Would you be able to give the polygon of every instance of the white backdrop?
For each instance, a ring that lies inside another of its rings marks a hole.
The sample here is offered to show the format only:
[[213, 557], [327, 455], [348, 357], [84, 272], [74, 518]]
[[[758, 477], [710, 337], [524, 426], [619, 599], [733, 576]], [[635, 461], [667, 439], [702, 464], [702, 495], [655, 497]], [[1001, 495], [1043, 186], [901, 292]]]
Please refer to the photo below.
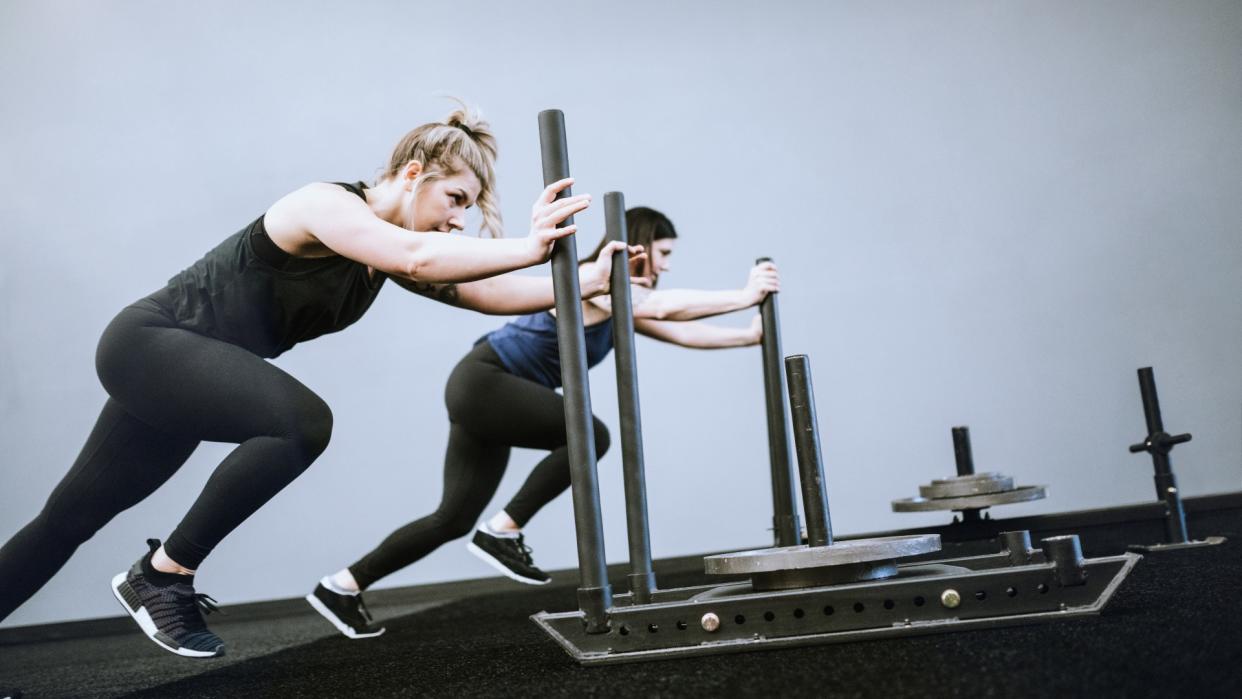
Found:
[[[950, 426], [969, 424], [978, 466], [1049, 486], [1049, 500], [1004, 510], [1015, 515], [1152, 500], [1150, 460], [1125, 451], [1145, 433], [1134, 369], [1154, 365], [1168, 428], [1195, 434], [1173, 459], [1186, 495], [1237, 489], [1242, 461], [1242, 236], [1242, 5], [1236, 2], [663, 2], [293, 3], [21, 0], [0, 4], [0, 236], [0, 541], [30, 521], [77, 454], [105, 398], [92, 369], [97, 336], [112, 316], [258, 215], [278, 196], [309, 181], [370, 178], [406, 129], [450, 110], [440, 95], [458, 95], [485, 109], [501, 139], [500, 192], [511, 235], [520, 235], [541, 183], [535, 114], [552, 106], [566, 112], [572, 171], [599, 205], [578, 219], [592, 244], [602, 230], [602, 193], [614, 189], [671, 215], [682, 235], [668, 286], [740, 287], [753, 258], [769, 254], [782, 265], [785, 349], [812, 355], [834, 524], [840, 533], [936, 523], [944, 516], [892, 514], [888, 503], [953, 470]], [[475, 339], [501, 321], [441, 306], [389, 286], [367, 317], [348, 331], [297, 348], [276, 362], [324, 396], [337, 416], [332, 444], [314, 467], [226, 540], [202, 568], [198, 587], [226, 603], [298, 595], [437, 502], [447, 425], [441, 394], [449, 370]], [[666, 556], [766, 543], [771, 518], [758, 350], [696, 352], [639, 342], [654, 552]], [[144, 551], [143, 538], [168, 534], [228, 447], [205, 444], [165, 487], [101, 531], [5, 626], [117, 614], [105, 582]], [[552, 569], [576, 565], [567, 495], [537, 517], [527, 530], [539, 564]], [[382, 583], [396, 585], [489, 575], [457, 542]], [[626, 556], [618, 452], [600, 463], [609, 558]], [[616, 428], [612, 359], [592, 373], [596, 412]], [[541, 454], [518, 450], [494, 506], [502, 505]]]

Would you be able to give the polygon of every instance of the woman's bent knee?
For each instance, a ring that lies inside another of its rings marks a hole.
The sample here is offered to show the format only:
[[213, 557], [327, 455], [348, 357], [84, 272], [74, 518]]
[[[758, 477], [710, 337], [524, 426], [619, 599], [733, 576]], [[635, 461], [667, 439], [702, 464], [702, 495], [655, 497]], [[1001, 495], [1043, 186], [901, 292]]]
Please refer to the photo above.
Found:
[[594, 428], [594, 435], [596, 458], [601, 458], [609, 449], [611, 440], [609, 431], [605, 424], [596, 417], [593, 422]]
[[305, 459], [308, 465], [326, 449], [330, 441], [333, 425], [333, 416], [330, 407], [315, 395], [313, 400], [304, 401], [288, 427], [288, 437]]
[[441, 533], [440, 537], [445, 541], [451, 541], [466, 536], [474, 529], [477, 516], [473, 513], [468, 513], [473, 516], [466, 516], [467, 513], [445, 513], [437, 511], [433, 516], [435, 528]]

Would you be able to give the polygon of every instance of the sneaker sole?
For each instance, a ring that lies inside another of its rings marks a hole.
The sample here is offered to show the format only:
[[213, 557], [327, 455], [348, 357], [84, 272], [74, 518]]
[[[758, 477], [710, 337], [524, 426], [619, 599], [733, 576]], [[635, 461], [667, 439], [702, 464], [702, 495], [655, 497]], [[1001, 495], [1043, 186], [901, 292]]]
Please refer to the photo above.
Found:
[[[127, 573], [123, 572], [115, 575], [111, 582], [111, 586], [114, 596], [125, 610], [138, 625], [143, 633], [158, 646], [170, 652], [183, 657], [196, 658], [212, 658], [224, 655], [223, 649], [216, 652], [206, 651], [199, 651], [173, 646], [158, 638], [158, 631], [148, 611], [139, 603], [137, 594], [127, 582]], [[131, 602], [126, 599], [133, 600], [131, 607]]]
[[347, 637], [353, 640], [376, 637], [382, 635], [386, 629], [382, 628], [376, 632], [372, 633], [358, 633], [339, 619], [312, 593], [305, 596], [304, 598], [310, 605], [314, 609], [327, 620], [341, 633]]
[[472, 542], [467, 543], [467, 549], [473, 554], [507, 577], [521, 583], [538, 586], [548, 584], [552, 580], [539, 580], [522, 576], [510, 569], [493, 556]]

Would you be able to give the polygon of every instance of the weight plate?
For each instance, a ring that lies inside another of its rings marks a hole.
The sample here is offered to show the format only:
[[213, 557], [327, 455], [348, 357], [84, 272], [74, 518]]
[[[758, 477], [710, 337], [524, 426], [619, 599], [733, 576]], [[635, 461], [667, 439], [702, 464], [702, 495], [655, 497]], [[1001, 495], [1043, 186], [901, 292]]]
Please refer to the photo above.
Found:
[[705, 572], [709, 574], [750, 574], [845, 565], [889, 560], [941, 550], [939, 534], [886, 537], [857, 540], [842, 540], [828, 546], [809, 547], [805, 545], [754, 550], [704, 557]]
[[892, 502], [892, 511], [899, 512], [980, 509], [996, 505], [1008, 504], [1038, 500], [1046, 497], [1045, 486], [1022, 486], [1010, 491], [971, 496], [931, 499], [919, 497], [896, 500]]
[[996, 493], [1014, 490], [1014, 483], [1012, 478], [998, 473], [987, 473], [968, 476], [934, 480], [928, 485], [919, 486], [920, 496], [927, 499], [935, 499]]

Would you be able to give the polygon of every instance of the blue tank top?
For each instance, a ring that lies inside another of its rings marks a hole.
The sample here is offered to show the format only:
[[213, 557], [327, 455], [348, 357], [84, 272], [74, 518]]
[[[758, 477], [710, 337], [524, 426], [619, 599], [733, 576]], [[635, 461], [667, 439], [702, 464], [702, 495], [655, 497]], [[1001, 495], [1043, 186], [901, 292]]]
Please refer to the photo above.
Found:
[[[531, 380], [551, 388], [558, 388], [562, 382], [556, 323], [555, 317], [548, 311], [522, 316], [490, 333], [480, 340], [487, 340], [496, 352], [505, 368], [514, 375]], [[588, 368], [595, 366], [605, 358], [613, 346], [612, 323], [608, 320], [585, 327], [585, 342]]]

